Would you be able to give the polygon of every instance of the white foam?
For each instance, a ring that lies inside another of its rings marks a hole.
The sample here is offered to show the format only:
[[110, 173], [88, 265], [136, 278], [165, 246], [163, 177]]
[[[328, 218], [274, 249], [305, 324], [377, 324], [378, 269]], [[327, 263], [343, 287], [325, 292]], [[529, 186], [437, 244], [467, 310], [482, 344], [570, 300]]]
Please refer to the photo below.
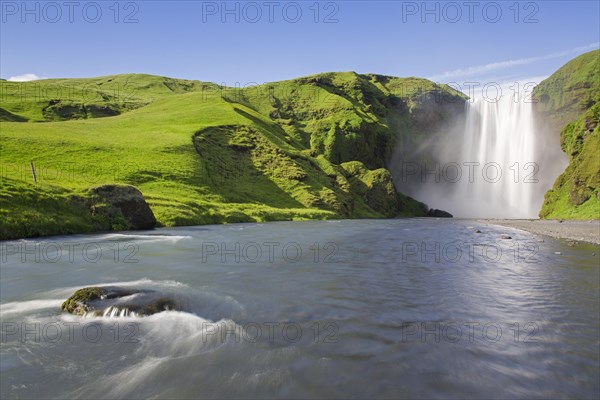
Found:
[[117, 233], [113, 234], [107, 234], [100, 236], [104, 239], [109, 240], [133, 240], [156, 241], [167, 241], [176, 242], [181, 240], [192, 239], [192, 236], [186, 235], [151, 235], [129, 234], [122, 234]]
[[20, 314], [31, 313], [32, 311], [36, 311], [55, 308], [60, 307], [64, 300], [65, 299], [47, 299], [43, 300], [33, 300], [16, 302], [12, 302], [0, 304], [0, 312], [3, 317], [14, 314]]
[[184, 283], [172, 280], [162, 280], [158, 281], [152, 280], [148, 278], [142, 278], [141, 280], [117, 282], [99, 283], [87, 286], [96, 286], [100, 287], [113, 286], [140, 286], [163, 287], [188, 287], [188, 285]]

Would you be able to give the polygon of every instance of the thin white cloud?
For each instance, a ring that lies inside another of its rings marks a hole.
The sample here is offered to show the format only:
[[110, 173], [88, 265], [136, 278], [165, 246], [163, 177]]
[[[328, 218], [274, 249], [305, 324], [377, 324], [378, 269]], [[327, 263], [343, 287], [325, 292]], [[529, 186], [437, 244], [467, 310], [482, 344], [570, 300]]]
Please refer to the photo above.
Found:
[[28, 73], [24, 74], [15, 76], [8, 77], [8, 81], [17, 82], [24, 82], [36, 80], [45, 79], [45, 78], [32, 73]]
[[525, 65], [545, 60], [557, 58], [572, 54], [596, 49], [600, 46], [600, 42], [596, 42], [585, 46], [578, 47], [573, 49], [557, 52], [542, 56], [512, 60], [491, 63], [484, 65], [474, 66], [462, 69], [458, 69], [444, 72], [440, 74], [429, 77], [428, 79], [434, 81], [444, 81], [461, 77], [479, 76], [486, 73], [516, 66]]
[[504, 96], [518, 96], [517, 98], [523, 101], [529, 101], [534, 87], [547, 78], [549, 76], [534, 76], [530, 77], [516, 77], [509, 79], [486, 82], [477, 82], [476, 86], [473, 82], [460, 82], [457, 88], [470, 97], [472, 101], [483, 98], [488, 99], [498, 99]]

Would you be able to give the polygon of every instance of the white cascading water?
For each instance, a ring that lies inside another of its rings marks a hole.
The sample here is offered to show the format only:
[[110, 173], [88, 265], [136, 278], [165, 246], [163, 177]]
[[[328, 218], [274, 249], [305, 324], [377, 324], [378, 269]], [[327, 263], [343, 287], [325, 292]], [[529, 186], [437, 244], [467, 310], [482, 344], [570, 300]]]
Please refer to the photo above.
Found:
[[433, 158], [438, 163], [433, 169], [430, 162], [425, 169], [421, 166], [419, 183], [410, 187], [408, 193], [432, 207], [448, 211], [456, 217], [481, 218], [537, 218], [546, 192], [566, 165], [566, 159], [559, 146], [559, 136], [541, 132], [536, 126], [533, 104], [511, 96], [503, 96], [496, 103], [481, 99], [468, 103], [464, 123], [447, 130], [422, 147], [419, 152], [429, 159]]
[[[513, 98], [505, 97], [494, 103], [478, 99], [467, 109], [466, 126], [464, 139], [465, 147], [461, 158], [480, 164], [473, 166], [473, 183], [463, 180], [463, 189], [467, 189], [467, 197], [476, 201], [468, 206], [477, 217], [484, 216], [493, 210], [495, 216], [501, 217], [526, 218], [536, 217], [540, 207], [535, 198], [536, 185], [539, 184], [539, 165], [536, 161], [536, 138], [532, 107], [530, 103], [515, 102]], [[478, 168], [482, 173], [475, 173]]]

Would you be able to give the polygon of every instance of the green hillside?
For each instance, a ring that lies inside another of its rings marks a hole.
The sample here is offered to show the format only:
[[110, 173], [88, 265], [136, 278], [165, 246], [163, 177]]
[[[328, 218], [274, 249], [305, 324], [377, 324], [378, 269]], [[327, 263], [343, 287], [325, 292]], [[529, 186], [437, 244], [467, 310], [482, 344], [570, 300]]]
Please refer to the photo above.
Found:
[[545, 117], [554, 120], [561, 127], [576, 120], [587, 110], [600, 101], [600, 50], [596, 50], [581, 55], [570, 61], [536, 87], [533, 94], [538, 106], [538, 112], [542, 113]]
[[[162, 226], [299, 219], [368, 218], [425, 215], [424, 205], [395, 191], [386, 163], [394, 144], [406, 137], [418, 137], [433, 129], [463, 107], [465, 96], [445, 86], [420, 79], [349, 73], [324, 74], [241, 89], [222, 87], [214, 84], [146, 75], [122, 75], [85, 79], [57, 79], [18, 83], [0, 81], [0, 151], [2, 155], [0, 194], [0, 231], [1, 239], [125, 228], [119, 221], [94, 214], [90, 188], [113, 183], [133, 185], [141, 191]], [[35, 166], [38, 181], [33, 183], [30, 162]]]
[[587, 219], [600, 219], [600, 58], [600, 49], [579, 56], [565, 65], [538, 86], [533, 94], [540, 102], [538, 107], [543, 115], [561, 125], [565, 124], [560, 133], [561, 147], [569, 158], [569, 164], [565, 171], [558, 177], [552, 188], [546, 195], [540, 214], [540, 218]]

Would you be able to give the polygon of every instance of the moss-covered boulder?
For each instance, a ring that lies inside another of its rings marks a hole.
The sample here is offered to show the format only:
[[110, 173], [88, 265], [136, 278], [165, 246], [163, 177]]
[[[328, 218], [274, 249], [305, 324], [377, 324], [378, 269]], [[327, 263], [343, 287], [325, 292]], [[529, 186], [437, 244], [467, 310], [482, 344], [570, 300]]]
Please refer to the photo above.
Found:
[[104, 293], [103, 289], [96, 287], [89, 287], [78, 290], [62, 304], [62, 309], [70, 313], [78, 315], [83, 315], [88, 312], [93, 310], [91, 304], [93, 301], [101, 299]]
[[151, 229], [156, 226], [156, 219], [151, 209], [142, 194], [137, 188], [127, 185], [115, 185], [111, 184], [93, 188], [90, 190], [91, 204], [90, 208], [94, 216], [104, 224], [108, 224], [112, 230], [136, 230]]
[[133, 315], [142, 316], [146, 316], [169, 310], [182, 310], [181, 303], [174, 299], [153, 290], [145, 289], [114, 287], [87, 287], [78, 290], [62, 304], [61, 309], [72, 314], [82, 316], [90, 314], [96, 316], [128, 316]]

